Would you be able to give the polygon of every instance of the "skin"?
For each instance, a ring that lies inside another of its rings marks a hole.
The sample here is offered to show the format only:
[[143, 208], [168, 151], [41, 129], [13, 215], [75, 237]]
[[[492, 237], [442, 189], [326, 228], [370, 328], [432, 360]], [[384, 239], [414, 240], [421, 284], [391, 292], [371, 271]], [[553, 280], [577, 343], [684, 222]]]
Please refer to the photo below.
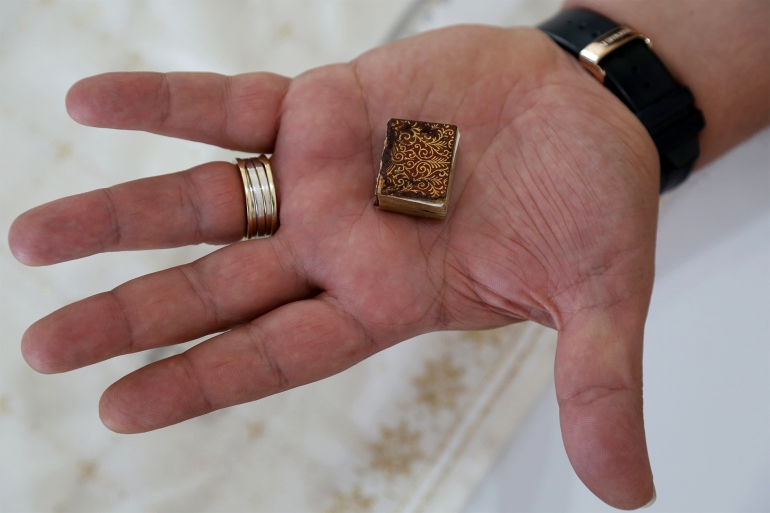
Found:
[[[123, 434], [158, 429], [217, 409], [254, 400], [327, 377], [407, 338], [435, 330], [486, 329], [530, 319], [560, 331], [554, 371], [565, 447], [576, 473], [598, 497], [617, 508], [632, 509], [648, 504], [655, 494], [644, 434], [642, 392], [643, 331], [653, 283], [659, 173], [657, 152], [648, 134], [632, 112], [538, 30], [461, 26], [432, 32], [372, 50], [350, 63], [320, 67], [293, 79], [261, 72], [230, 77], [197, 73], [111, 73], [81, 80], [68, 92], [67, 107], [74, 120], [87, 125], [148, 131], [248, 152], [271, 152], [280, 205], [280, 228], [272, 238], [228, 245], [195, 262], [132, 280], [111, 291], [69, 305], [32, 324], [22, 339], [22, 353], [32, 368], [45, 373], [64, 372], [116, 356], [223, 332], [181, 354], [158, 361], [125, 376], [103, 392], [99, 414], [107, 427]], [[245, 230], [243, 191], [239, 173], [231, 163], [213, 162], [179, 173], [145, 179], [54, 201], [20, 215], [8, 237], [14, 255], [27, 265], [47, 265], [101, 252], [237, 242]], [[393, 117], [454, 123], [462, 132], [448, 216], [444, 221], [418, 219], [375, 209], [373, 192], [387, 119]]]

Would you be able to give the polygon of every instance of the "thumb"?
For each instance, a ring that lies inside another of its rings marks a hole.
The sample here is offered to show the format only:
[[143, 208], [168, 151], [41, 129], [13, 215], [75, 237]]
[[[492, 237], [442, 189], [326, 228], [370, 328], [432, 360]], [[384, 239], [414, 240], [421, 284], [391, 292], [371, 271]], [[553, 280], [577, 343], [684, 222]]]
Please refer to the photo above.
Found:
[[581, 480], [594, 494], [613, 507], [624, 509], [635, 509], [648, 504], [656, 497], [646, 444], [643, 419], [642, 380], [642, 357], [644, 324], [650, 297], [640, 298], [636, 297], [610, 305], [579, 310], [560, 331], [555, 365], [556, 392], [560, 408], [560, 421], [564, 445], [572, 466]]

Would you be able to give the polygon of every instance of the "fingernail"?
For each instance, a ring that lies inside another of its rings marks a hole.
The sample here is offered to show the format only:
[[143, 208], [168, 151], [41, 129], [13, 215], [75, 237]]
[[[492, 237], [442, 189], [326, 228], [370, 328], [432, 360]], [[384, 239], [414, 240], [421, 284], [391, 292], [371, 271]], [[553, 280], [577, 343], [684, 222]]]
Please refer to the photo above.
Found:
[[640, 509], [648, 508], [652, 506], [655, 502], [657, 498], [656, 490], [655, 489], [654, 484], [653, 486], [653, 495], [651, 500], [644, 506]]

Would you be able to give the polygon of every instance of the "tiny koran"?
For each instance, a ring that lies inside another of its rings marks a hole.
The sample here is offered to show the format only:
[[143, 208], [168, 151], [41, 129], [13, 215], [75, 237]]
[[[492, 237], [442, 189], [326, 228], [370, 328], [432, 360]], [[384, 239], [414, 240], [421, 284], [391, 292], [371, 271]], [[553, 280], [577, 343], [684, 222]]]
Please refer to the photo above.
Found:
[[381, 209], [408, 215], [439, 219], [446, 218], [455, 160], [460, 134], [456, 125], [400, 119], [389, 119], [384, 146], [375, 192], [375, 206]]

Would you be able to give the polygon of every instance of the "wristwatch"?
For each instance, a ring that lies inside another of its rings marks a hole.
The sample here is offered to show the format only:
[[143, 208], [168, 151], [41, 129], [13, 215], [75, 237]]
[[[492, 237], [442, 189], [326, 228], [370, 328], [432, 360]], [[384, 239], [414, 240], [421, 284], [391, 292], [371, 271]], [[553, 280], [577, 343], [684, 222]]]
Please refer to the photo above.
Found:
[[694, 106], [694, 98], [689, 89], [677, 84], [659, 58], [653, 53], [651, 40], [643, 35], [627, 27], [621, 26], [601, 15], [586, 9], [566, 9], [538, 26], [560, 46], [579, 59], [582, 64], [635, 114], [649, 132], [659, 153], [661, 173], [660, 193], [671, 190], [687, 178], [699, 155], [698, 134], [705, 125], [702, 112]]

